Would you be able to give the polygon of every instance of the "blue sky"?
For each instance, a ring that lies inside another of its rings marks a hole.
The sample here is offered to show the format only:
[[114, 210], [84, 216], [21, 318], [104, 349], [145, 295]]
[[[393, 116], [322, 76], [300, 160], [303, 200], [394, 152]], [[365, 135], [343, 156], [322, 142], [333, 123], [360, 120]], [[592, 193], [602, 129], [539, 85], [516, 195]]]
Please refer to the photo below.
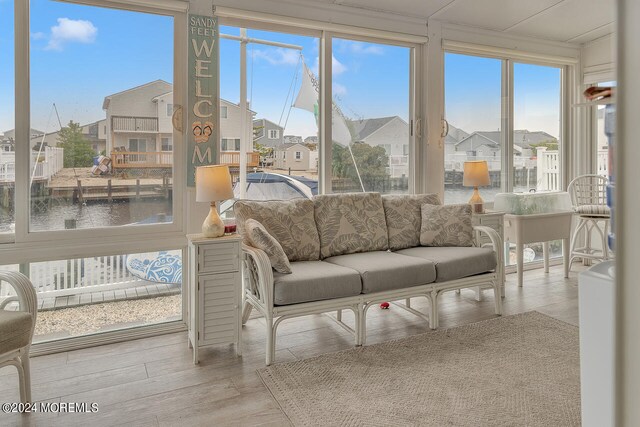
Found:
[[[32, 127], [42, 130], [57, 130], [57, 120], [49, 120], [53, 101], [57, 105], [63, 124], [71, 120], [87, 123], [103, 118], [102, 101], [107, 95], [158, 79], [173, 82], [172, 62], [173, 24], [170, 17], [84, 6], [46, 0], [31, 0], [31, 91]], [[408, 120], [409, 48], [336, 39], [334, 43], [333, 93], [344, 114], [353, 119], [396, 115]], [[292, 50], [250, 43], [248, 65], [248, 95], [257, 117], [283, 123], [289, 113], [286, 133], [307, 136], [317, 133], [313, 115], [307, 111], [287, 108], [292, 102], [292, 94], [286, 97], [293, 82], [295, 95], [300, 84], [299, 52]], [[496, 130], [500, 125], [500, 60], [447, 54], [445, 71], [446, 115], [450, 123], [468, 132], [475, 130]], [[559, 112], [559, 70], [554, 68], [515, 64], [515, 124], [517, 129], [543, 130], [557, 137]], [[11, 64], [0, 69], [0, 131], [13, 128], [13, 36], [12, 1], [0, 0], [0, 64]], [[221, 96], [233, 102], [239, 102], [239, 42], [221, 39]], [[249, 36], [301, 46], [306, 64], [317, 74], [318, 40], [313, 37], [249, 30]], [[221, 27], [223, 33], [238, 35], [238, 28]]]
[[[83, 6], [45, 0], [31, 0], [31, 105], [32, 127], [45, 131], [53, 102], [57, 105], [63, 124], [71, 120], [87, 123], [104, 118], [103, 103], [104, 96], [157, 79], [173, 81], [173, 18], [169, 17]], [[12, 3], [0, 0], [0, 58], [3, 64], [9, 63], [13, 66], [13, 48], [6, 49], [13, 41], [13, 24], [12, 13], [4, 13]], [[3, 76], [0, 82], [0, 92], [5, 100], [8, 94], [9, 104], [13, 103], [13, 81], [8, 82]], [[13, 127], [13, 119], [7, 117], [6, 102], [2, 102], [4, 108], [0, 109], [0, 130], [6, 130]], [[57, 121], [55, 117], [49, 127], [58, 130]]]
[[[501, 125], [501, 73], [502, 61], [497, 59], [447, 53], [445, 57], [445, 115], [449, 123], [469, 133], [476, 130], [493, 131], [500, 129]], [[542, 130], [555, 137], [559, 137], [560, 103], [560, 68], [519, 63], [514, 63], [514, 129]]]
[[[410, 51], [406, 48], [348, 40], [334, 39], [333, 86], [334, 97], [346, 116], [352, 119], [398, 115], [406, 121], [408, 116], [409, 90], [409, 59]], [[253, 43], [248, 44], [248, 96], [251, 101], [252, 109], [257, 112], [257, 116], [284, 125], [288, 112], [290, 116], [284, 133], [305, 136], [316, 134], [317, 129], [313, 115], [307, 111], [289, 107], [292, 103], [292, 96], [286, 97], [293, 83], [294, 100], [301, 81], [300, 51]], [[239, 102], [239, 42], [225, 39], [220, 41], [221, 73], [221, 97], [233, 102]], [[268, 40], [302, 47], [302, 56], [308, 67], [317, 75], [318, 61], [318, 38], [253, 30], [248, 30], [248, 36], [255, 39]], [[223, 34], [238, 35], [238, 28], [220, 27]], [[284, 109], [284, 118], [280, 119]]]

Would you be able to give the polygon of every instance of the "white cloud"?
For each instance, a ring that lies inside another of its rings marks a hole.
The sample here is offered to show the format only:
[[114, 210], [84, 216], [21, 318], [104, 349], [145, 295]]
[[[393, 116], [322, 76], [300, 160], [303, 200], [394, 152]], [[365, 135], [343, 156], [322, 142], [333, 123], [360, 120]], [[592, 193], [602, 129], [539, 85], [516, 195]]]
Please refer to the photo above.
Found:
[[57, 18], [58, 25], [51, 27], [51, 35], [46, 50], [54, 50], [61, 51], [66, 43], [74, 42], [86, 44], [92, 43], [95, 41], [98, 30], [91, 21], [83, 20], [74, 20], [67, 18]]
[[46, 36], [46, 34], [42, 32], [34, 32], [36, 33], [31, 33], [30, 35], [33, 40], [40, 40], [45, 38]]
[[[338, 75], [343, 73], [347, 71], [347, 67], [342, 63], [335, 58], [335, 56], [332, 56], [332, 71], [333, 75]], [[319, 66], [319, 59], [317, 56], [314, 64], [312, 68], [313, 73], [318, 76]]]
[[254, 50], [251, 53], [254, 59], [262, 59], [266, 61], [272, 65], [296, 65], [298, 62], [300, 54], [296, 50], [280, 48], [263, 50], [258, 49]]
[[341, 74], [347, 70], [347, 67], [335, 58], [335, 56], [332, 56], [332, 71], [333, 75], [337, 75]]
[[377, 45], [370, 44], [366, 44], [362, 42], [349, 42], [349, 48], [352, 53], [361, 54], [367, 54], [382, 55], [384, 51], [382, 47]]
[[339, 83], [333, 82], [333, 94], [337, 96], [342, 96], [346, 94], [347, 92], [347, 88]]

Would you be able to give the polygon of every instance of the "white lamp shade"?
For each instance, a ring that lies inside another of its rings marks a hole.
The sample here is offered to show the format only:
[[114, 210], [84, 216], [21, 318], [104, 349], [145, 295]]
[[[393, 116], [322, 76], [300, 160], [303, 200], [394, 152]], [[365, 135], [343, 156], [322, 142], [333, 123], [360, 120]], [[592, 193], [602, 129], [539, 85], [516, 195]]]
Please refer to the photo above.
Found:
[[490, 178], [487, 161], [464, 161], [463, 182], [463, 186], [471, 187], [475, 187], [486, 186], [490, 185]]
[[227, 165], [213, 165], [209, 166], [201, 166], [196, 168], [196, 202], [213, 202], [230, 199], [234, 198], [231, 176]]

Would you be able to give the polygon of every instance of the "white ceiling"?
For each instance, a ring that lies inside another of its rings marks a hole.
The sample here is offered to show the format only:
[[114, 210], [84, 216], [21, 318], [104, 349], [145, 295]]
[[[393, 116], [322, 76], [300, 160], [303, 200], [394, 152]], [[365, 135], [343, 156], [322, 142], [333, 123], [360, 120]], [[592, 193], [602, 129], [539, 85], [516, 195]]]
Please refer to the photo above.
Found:
[[339, 5], [423, 19], [435, 19], [439, 21], [549, 40], [579, 44], [591, 41], [613, 32], [613, 24], [615, 12], [615, 0], [296, 0], [302, 2], [310, 2]]

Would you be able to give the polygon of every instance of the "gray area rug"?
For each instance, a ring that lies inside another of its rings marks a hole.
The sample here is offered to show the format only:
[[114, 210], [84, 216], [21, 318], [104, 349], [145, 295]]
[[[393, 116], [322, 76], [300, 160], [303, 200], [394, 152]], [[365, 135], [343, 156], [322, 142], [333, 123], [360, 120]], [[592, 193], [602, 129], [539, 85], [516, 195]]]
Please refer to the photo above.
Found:
[[304, 360], [274, 365], [258, 370], [262, 379], [293, 424], [297, 426], [401, 426], [580, 426], [580, 396], [578, 328], [537, 312], [529, 312], [431, 332], [395, 341], [352, 349]]

